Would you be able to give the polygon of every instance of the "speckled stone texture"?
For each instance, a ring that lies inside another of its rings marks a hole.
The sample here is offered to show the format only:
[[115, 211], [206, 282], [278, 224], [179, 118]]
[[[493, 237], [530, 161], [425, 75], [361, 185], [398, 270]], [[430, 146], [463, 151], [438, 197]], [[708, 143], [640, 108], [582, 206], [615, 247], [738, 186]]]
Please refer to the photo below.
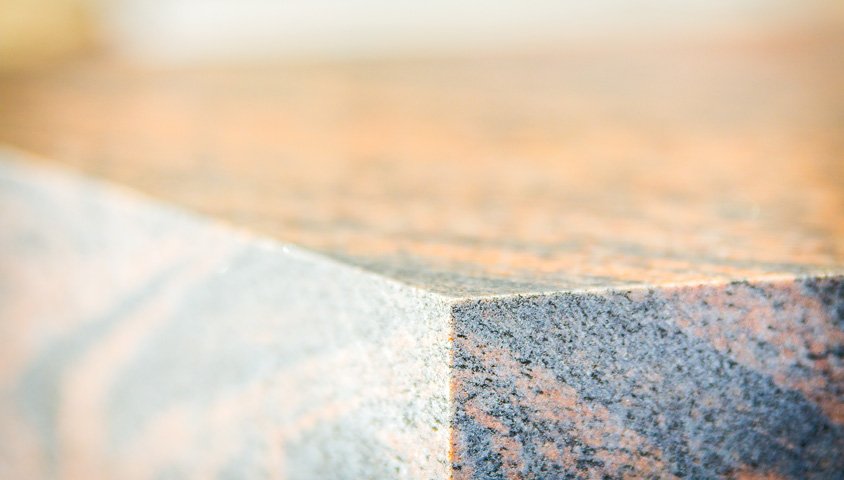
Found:
[[211, 69], [143, 69], [93, 56], [0, 78], [0, 156], [0, 479], [364, 478], [777, 479], [844, 479], [844, 61], [844, 31], [815, 31], [724, 39], [705, 45], [596, 46], [532, 54]]
[[0, 333], [6, 342], [0, 356], [0, 473], [5, 478], [601, 478], [835, 479], [844, 477], [844, 276], [784, 277], [723, 283], [582, 290], [547, 294], [455, 297], [426, 292], [286, 244], [257, 238], [127, 192], [17, 160], [0, 162]]
[[844, 477], [844, 277], [735, 283], [720, 285], [506, 297], [459, 303], [453, 310], [454, 334], [452, 393], [456, 410], [452, 438], [455, 478], [745, 478], [832, 479]]
[[0, 78], [0, 141], [45, 156], [45, 160], [134, 188], [186, 208], [448, 296], [498, 295], [683, 282], [720, 282], [774, 275], [802, 276], [844, 272], [844, 144], [840, 141], [844, 111], [844, 31], [721, 43], [712, 46], [668, 45], [645, 49], [636, 46], [452, 59], [421, 59], [278, 66], [250, 69], [137, 69], [95, 58]]

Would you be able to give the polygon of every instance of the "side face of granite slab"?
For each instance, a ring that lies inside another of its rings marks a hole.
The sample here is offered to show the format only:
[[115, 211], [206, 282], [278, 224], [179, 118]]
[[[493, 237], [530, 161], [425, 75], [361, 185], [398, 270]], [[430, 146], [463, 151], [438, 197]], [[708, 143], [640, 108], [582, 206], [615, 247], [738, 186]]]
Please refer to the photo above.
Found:
[[24, 164], [0, 162], [0, 339], [0, 478], [127, 478], [442, 478], [448, 476], [449, 400], [448, 361], [449, 316], [443, 303], [435, 296], [292, 247], [252, 238], [230, 229], [79, 178]]
[[452, 392], [456, 409], [452, 439], [454, 478], [709, 478], [844, 479], [844, 277], [835, 277], [719, 285], [509, 297], [465, 301], [455, 307]]

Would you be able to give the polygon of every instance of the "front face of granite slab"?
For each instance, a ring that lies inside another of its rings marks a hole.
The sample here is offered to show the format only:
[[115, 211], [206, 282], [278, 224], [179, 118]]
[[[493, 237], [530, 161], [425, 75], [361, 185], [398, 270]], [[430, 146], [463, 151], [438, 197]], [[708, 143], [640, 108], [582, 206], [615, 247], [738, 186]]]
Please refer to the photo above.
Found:
[[564, 294], [469, 301], [455, 307], [452, 392], [456, 409], [452, 441], [455, 478], [722, 478], [831, 479], [844, 477], [844, 277], [770, 282], [744, 282], [725, 285]]
[[761, 275], [837, 273], [844, 269], [844, 152], [840, 139], [844, 94], [843, 38], [783, 38], [765, 43], [610, 52], [573, 52], [547, 56], [379, 62], [213, 71], [138, 71], [98, 62], [0, 78], [0, 139], [86, 172], [132, 186], [190, 209], [396, 277], [416, 286], [454, 296], [559, 291], [579, 288], [743, 279]]
[[448, 471], [448, 313], [440, 300], [423, 292], [289, 246], [252, 239], [229, 229], [78, 178], [22, 164], [0, 162], [0, 409], [0, 479], [51, 478], [82, 479], [113, 478], [444, 478]]

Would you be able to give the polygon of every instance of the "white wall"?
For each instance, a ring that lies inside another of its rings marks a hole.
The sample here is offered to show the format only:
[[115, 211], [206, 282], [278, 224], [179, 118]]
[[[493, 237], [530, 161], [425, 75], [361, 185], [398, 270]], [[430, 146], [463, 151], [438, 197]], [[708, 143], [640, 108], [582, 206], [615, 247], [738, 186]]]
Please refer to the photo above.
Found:
[[114, 0], [105, 11], [112, 38], [122, 51], [148, 60], [186, 62], [277, 57], [350, 57], [410, 54], [450, 53], [468, 50], [506, 48], [567, 42], [589, 42], [651, 38], [673, 38], [723, 32], [752, 32], [778, 25], [811, 22], [844, 3], [839, 0], [687, 0], [606, 0], [584, 1], [558, 0], [431, 0], [424, 1], [370, 0]]

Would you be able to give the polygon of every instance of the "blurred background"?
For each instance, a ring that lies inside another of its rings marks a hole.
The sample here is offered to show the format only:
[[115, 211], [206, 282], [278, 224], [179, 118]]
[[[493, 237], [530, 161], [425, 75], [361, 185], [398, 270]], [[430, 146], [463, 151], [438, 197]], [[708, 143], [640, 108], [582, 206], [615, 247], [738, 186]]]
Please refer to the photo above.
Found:
[[545, 0], [431, 0], [424, 2], [372, 0], [345, 1], [335, 0], [0, 0], [0, 64], [7, 68], [21, 68], [91, 48], [104, 50], [133, 62], [153, 65], [172, 64], [203, 64], [310, 59], [335, 59], [468, 54], [486, 51], [536, 50], [583, 43], [594, 45], [635, 42], [695, 41], [704, 39], [764, 36], [770, 32], [786, 33], [836, 30], [844, 21], [844, 2], [837, 0], [696, 0], [681, 2], [666, 0], [600, 0], [588, 2]]

